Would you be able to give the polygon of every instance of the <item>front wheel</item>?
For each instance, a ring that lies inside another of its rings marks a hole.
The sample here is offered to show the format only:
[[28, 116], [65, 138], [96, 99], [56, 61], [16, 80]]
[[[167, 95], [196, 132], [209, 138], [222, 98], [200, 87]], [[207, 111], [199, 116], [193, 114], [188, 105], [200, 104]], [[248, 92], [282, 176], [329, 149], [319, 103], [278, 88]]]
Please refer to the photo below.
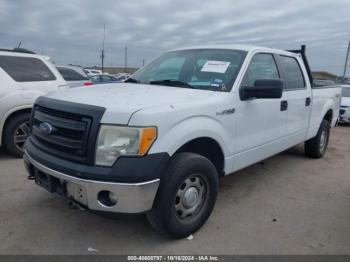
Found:
[[175, 238], [183, 238], [188, 236], [196, 231], [206, 222], [210, 215], [215, 204], [218, 190], [218, 175], [215, 167], [206, 157], [191, 153], [178, 153], [170, 161], [166, 173], [162, 179], [160, 185], [153, 208], [147, 215], [149, 222], [159, 231]]
[[328, 146], [330, 131], [330, 124], [327, 120], [323, 120], [318, 131], [317, 135], [313, 138], [305, 142], [305, 155], [312, 158], [322, 158], [325, 153]]

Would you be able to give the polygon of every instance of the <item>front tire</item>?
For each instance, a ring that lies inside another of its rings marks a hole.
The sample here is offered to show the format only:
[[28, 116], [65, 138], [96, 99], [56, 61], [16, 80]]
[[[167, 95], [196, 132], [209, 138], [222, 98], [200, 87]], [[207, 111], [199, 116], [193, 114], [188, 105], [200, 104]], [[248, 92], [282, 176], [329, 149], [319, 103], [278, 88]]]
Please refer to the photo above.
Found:
[[325, 153], [328, 146], [330, 131], [330, 123], [326, 120], [324, 119], [321, 123], [320, 127], [316, 136], [313, 138], [305, 142], [305, 155], [312, 158], [322, 158]]
[[3, 139], [5, 149], [12, 155], [19, 158], [23, 157], [24, 149], [24, 144], [29, 135], [30, 131], [30, 113], [23, 113], [15, 116], [8, 120], [5, 127]]
[[152, 226], [162, 233], [174, 238], [183, 238], [188, 236], [196, 231], [206, 222], [210, 215], [215, 204], [218, 190], [218, 174], [214, 165], [206, 158], [197, 154], [191, 153], [178, 153], [171, 159], [163, 178], [162, 178], [152, 210], [147, 214], [147, 218]]

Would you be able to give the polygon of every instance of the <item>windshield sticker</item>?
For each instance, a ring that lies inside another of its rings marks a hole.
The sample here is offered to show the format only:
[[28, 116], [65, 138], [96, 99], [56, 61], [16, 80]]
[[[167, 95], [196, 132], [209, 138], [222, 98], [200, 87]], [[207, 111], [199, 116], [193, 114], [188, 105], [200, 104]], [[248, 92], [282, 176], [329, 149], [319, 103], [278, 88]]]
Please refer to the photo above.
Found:
[[231, 62], [219, 61], [208, 60], [203, 66], [201, 70], [203, 72], [223, 73], [225, 73], [227, 69]]

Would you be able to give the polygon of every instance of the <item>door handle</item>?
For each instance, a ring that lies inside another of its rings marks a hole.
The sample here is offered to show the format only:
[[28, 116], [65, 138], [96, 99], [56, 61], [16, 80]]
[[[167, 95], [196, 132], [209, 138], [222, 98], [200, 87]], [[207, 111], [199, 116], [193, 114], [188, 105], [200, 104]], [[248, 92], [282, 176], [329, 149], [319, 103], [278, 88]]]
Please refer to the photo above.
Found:
[[309, 97], [308, 96], [305, 100], [305, 105], [306, 107], [310, 106], [311, 102], [311, 98]]
[[284, 100], [282, 102], [281, 100], [280, 110], [282, 111], [286, 111], [288, 108], [288, 101]]

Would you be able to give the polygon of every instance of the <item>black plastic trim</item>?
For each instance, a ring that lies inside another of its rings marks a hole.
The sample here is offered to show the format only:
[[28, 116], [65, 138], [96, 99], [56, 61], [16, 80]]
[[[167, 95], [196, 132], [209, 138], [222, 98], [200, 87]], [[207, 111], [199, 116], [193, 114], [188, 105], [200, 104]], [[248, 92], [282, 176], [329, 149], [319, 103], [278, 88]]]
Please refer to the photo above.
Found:
[[29, 156], [40, 163], [52, 169], [66, 174], [72, 176], [84, 179], [112, 182], [119, 182], [132, 183], [143, 182], [153, 180], [161, 177], [170, 158], [169, 153], [159, 153], [151, 154], [141, 157], [122, 157], [117, 160], [112, 167], [93, 166], [84, 164], [77, 163], [56, 157], [41, 150], [37, 147], [28, 139], [26, 143], [26, 150]]
[[38, 106], [59, 111], [79, 115], [88, 119], [93, 119], [89, 125], [89, 130], [84, 142], [84, 150], [87, 154], [83, 157], [78, 155], [70, 154], [63, 152], [52, 147], [48, 147], [37, 142], [34, 137], [31, 136], [28, 140], [35, 144], [39, 147], [44, 151], [50, 154], [55, 155], [68, 160], [76, 162], [90, 165], [94, 165], [95, 155], [95, 149], [97, 137], [98, 135], [100, 122], [105, 111], [105, 108], [101, 107], [84, 104], [69, 102], [61, 100], [54, 99], [42, 96], [37, 99], [34, 105], [32, 112], [31, 123], [33, 123], [34, 116], [36, 107]]

